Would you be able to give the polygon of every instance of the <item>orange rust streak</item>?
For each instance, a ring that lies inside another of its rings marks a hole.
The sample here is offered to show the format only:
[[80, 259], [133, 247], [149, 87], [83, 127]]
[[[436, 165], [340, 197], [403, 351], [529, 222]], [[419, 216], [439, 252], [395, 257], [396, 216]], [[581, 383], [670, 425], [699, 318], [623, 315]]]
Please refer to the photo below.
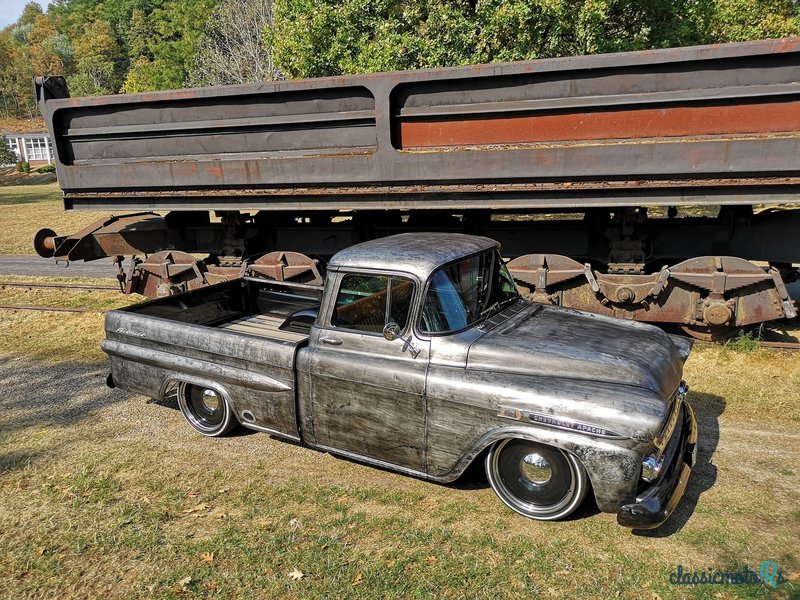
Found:
[[461, 120], [401, 122], [400, 127], [400, 148], [483, 145], [610, 139], [632, 139], [658, 137], [675, 137], [723, 134], [745, 134], [800, 131], [800, 101], [727, 106], [684, 107], [655, 109], [617, 110], [574, 114], [538, 115], [506, 117], [478, 117]]

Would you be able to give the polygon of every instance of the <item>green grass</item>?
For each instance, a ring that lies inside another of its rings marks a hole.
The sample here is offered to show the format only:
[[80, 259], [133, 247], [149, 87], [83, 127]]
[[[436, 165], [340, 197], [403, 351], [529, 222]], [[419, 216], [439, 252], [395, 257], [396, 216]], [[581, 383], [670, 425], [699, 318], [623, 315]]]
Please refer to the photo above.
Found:
[[[503, 507], [476, 471], [456, 486], [443, 486], [364, 466], [257, 434], [208, 439], [192, 433], [175, 410], [102, 386], [102, 370], [84, 364], [93, 354], [26, 360], [25, 379], [6, 378], [0, 407], [0, 597], [238, 598], [245, 597], [397, 597], [751, 598], [788, 597], [798, 593], [800, 514], [796, 465], [800, 454], [800, 359], [792, 353], [705, 346], [694, 351], [685, 368], [701, 429], [701, 458], [674, 524], [656, 536], [638, 535], [617, 526], [613, 517], [584, 508], [575, 519], [559, 523], [538, 523], [521, 518]], [[690, 570], [756, 568], [766, 558], [775, 561], [795, 580], [776, 591], [756, 586], [671, 586], [668, 577], [680, 565]], [[58, 335], [80, 346], [88, 324], [69, 320], [57, 334], [40, 334], [52, 345]], [[57, 402], [60, 382], [79, 380], [91, 398]], [[26, 315], [0, 313], [4, 332], [26, 323]], [[34, 385], [42, 404], [21, 402], [19, 394]]]
[[46, 361], [76, 359], [90, 362], [103, 361], [105, 357], [100, 348], [104, 333], [103, 324], [105, 311], [129, 305], [144, 300], [139, 294], [126, 296], [116, 291], [92, 291], [33, 288], [1, 287], [4, 281], [67, 283], [109, 286], [109, 280], [91, 280], [75, 278], [53, 278], [10, 276], [0, 276], [0, 305], [19, 306], [48, 306], [70, 308], [87, 308], [92, 312], [76, 313], [0, 309], [0, 355], [13, 354], [36, 357]]
[[36, 185], [22, 185], [0, 186], [0, 210], [2, 214], [0, 221], [0, 254], [16, 254], [31, 255], [35, 254], [32, 245], [33, 237], [38, 230], [47, 227], [52, 229], [59, 235], [68, 235], [80, 230], [100, 218], [109, 216], [107, 212], [75, 211], [64, 211], [61, 191], [56, 182]]

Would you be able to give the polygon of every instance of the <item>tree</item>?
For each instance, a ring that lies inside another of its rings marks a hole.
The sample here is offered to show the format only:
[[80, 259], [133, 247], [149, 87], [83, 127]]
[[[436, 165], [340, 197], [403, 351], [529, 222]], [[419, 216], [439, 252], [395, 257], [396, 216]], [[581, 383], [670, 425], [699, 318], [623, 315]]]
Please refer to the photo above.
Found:
[[46, 15], [41, 14], [36, 16], [28, 36], [29, 54], [30, 62], [35, 74], [61, 75], [65, 72], [62, 58], [56, 51], [59, 39], [58, 33], [54, 25]]
[[116, 69], [115, 58], [121, 52], [110, 23], [106, 21], [97, 21], [88, 28], [86, 33], [78, 39], [75, 45], [76, 63], [76, 74], [70, 80], [71, 90], [77, 95], [87, 95], [110, 94], [117, 92], [121, 83], [119, 74]]
[[743, 41], [756, 39], [786, 37], [800, 35], [800, 3], [793, 0], [717, 0], [710, 27], [714, 38], [720, 41]]
[[198, 0], [188, 1], [176, 0], [172, 2], [165, 2], [163, 6], [154, 10], [148, 17], [153, 29], [153, 37], [147, 45], [153, 59], [141, 56], [137, 59], [128, 73], [122, 91], [127, 92], [171, 89], [184, 87], [189, 83], [190, 75], [198, 49], [200, 37], [217, 4], [217, 0]]
[[275, 79], [280, 75], [273, 63], [270, 49], [264, 39], [264, 34], [272, 22], [272, 0], [227, 0], [217, 8], [202, 36], [194, 63], [194, 68], [190, 75], [190, 83], [195, 86], [252, 83]]
[[0, 165], [6, 165], [16, 163], [18, 159], [16, 154], [9, 148], [8, 142], [5, 136], [0, 136]]
[[309, 77], [373, 71], [444, 66], [647, 49], [784, 36], [800, 34], [800, 3], [796, 0], [386, 0], [275, 0], [273, 23], [266, 34], [276, 66], [288, 77]]

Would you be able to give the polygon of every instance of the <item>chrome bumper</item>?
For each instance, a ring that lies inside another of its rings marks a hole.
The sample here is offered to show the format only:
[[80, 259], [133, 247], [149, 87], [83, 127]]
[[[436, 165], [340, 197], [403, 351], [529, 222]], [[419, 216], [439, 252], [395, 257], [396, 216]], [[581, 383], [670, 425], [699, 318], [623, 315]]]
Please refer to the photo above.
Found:
[[617, 520], [620, 525], [638, 529], [656, 528], [669, 518], [680, 500], [683, 494], [696, 459], [697, 425], [693, 410], [686, 402], [682, 402], [681, 412], [682, 416], [665, 451], [665, 466], [657, 479], [637, 496], [635, 502], [621, 507], [617, 515]]

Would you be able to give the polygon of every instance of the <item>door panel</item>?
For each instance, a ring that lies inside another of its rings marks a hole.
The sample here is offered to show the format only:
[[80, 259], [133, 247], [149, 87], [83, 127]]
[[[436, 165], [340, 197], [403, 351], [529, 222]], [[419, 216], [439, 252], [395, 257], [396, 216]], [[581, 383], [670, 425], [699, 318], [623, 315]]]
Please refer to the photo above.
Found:
[[310, 363], [313, 427], [316, 444], [338, 449], [420, 471], [425, 470], [425, 419], [424, 393], [430, 343], [415, 339], [409, 332], [402, 335], [407, 340], [386, 341], [381, 332], [385, 324], [392, 321], [407, 329], [412, 317], [416, 286], [410, 279], [388, 276], [345, 274], [337, 278], [336, 308], [330, 320], [335, 323], [313, 328], [311, 339], [316, 341]]

